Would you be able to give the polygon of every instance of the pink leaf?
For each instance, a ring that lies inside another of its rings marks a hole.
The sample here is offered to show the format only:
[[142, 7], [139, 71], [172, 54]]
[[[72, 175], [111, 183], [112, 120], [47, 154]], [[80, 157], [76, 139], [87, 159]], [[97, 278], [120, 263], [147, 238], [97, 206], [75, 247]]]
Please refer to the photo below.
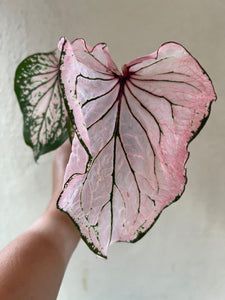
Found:
[[203, 126], [209, 114], [211, 102], [216, 99], [215, 91], [207, 74], [185, 48], [174, 42], [165, 43], [155, 52], [149, 55], [138, 58], [123, 66], [121, 73], [112, 60], [105, 44], [101, 43], [92, 48], [81, 39], [77, 39], [71, 44], [63, 39], [63, 56], [61, 70], [62, 79], [66, 96], [74, 113], [77, 132], [73, 142], [72, 153], [67, 168], [65, 178], [65, 186], [58, 202], [58, 208], [68, 213], [80, 230], [83, 238], [89, 247], [97, 254], [106, 257], [109, 245], [119, 241], [134, 242], [140, 239], [152, 226], [164, 208], [176, 200], [182, 195], [186, 182], [186, 171], [185, 166], [188, 156], [188, 144]]

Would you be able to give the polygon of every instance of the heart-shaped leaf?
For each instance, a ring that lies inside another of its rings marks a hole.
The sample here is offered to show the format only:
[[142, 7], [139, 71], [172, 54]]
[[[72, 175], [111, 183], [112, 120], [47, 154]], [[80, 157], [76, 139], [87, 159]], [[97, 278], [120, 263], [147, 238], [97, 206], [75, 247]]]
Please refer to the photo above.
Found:
[[[173, 42], [165, 43], [154, 53], [134, 60], [123, 66], [122, 73], [118, 70], [111, 58], [105, 44], [98, 44], [92, 48], [81, 39], [77, 39], [71, 44], [65, 40], [59, 44], [63, 51], [62, 64], [62, 80], [66, 97], [73, 110], [76, 122], [77, 134], [73, 141], [72, 152], [65, 175], [65, 185], [58, 202], [58, 207], [70, 215], [72, 219], [79, 228], [83, 238], [89, 247], [97, 254], [106, 257], [109, 245], [117, 241], [132, 242], [138, 241], [153, 225], [163, 209], [179, 198], [183, 193], [186, 182], [186, 173], [185, 164], [188, 158], [188, 144], [204, 125], [209, 115], [211, 103], [216, 97], [212, 84], [208, 76], [193, 56], [180, 44]], [[78, 99], [80, 104], [78, 108]]]
[[55, 149], [61, 145], [68, 138], [68, 131], [71, 125], [67, 117], [67, 113], [61, 88], [59, 78], [59, 59], [58, 59], [55, 51], [47, 53], [38, 53], [30, 56], [21, 62], [17, 68], [15, 76], [15, 83], [14, 88], [23, 115], [24, 125], [23, 133], [26, 144], [30, 146], [33, 150], [35, 160], [39, 159], [39, 156]]

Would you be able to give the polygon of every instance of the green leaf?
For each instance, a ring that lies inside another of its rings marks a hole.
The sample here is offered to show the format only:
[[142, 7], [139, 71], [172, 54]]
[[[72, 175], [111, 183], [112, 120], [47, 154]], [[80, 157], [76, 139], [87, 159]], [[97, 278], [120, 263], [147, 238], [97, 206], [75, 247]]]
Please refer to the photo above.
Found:
[[59, 76], [59, 62], [55, 51], [47, 53], [40, 53], [34, 54], [28, 57], [20, 63], [16, 70], [14, 86], [15, 92], [23, 115], [24, 125], [23, 130], [25, 143], [30, 146], [33, 150], [35, 161], [43, 154], [54, 150], [62, 144], [68, 137], [68, 131], [70, 124], [60, 83]]

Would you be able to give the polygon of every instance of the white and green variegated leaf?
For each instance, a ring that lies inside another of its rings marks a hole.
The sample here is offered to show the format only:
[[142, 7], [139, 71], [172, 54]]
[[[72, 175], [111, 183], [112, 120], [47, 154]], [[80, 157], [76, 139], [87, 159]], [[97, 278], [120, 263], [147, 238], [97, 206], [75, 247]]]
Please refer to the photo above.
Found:
[[30, 56], [21, 62], [17, 68], [15, 76], [15, 92], [23, 115], [24, 125], [24, 137], [26, 144], [30, 146], [33, 150], [35, 161], [43, 154], [53, 150], [60, 146], [68, 137], [68, 129], [70, 125], [68, 119], [68, 115], [60, 85], [59, 74], [59, 60], [56, 55], [55, 51], [47, 53], [38, 53]]

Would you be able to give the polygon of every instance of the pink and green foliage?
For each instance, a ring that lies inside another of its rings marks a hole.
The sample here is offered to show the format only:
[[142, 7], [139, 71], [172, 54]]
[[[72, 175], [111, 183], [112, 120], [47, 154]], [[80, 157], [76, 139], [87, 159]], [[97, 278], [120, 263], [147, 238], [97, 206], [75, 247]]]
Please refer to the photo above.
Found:
[[[116, 242], [136, 242], [153, 226], [163, 209], [182, 196], [186, 182], [186, 170], [185, 165], [189, 155], [188, 145], [205, 124], [210, 112], [211, 104], [216, 98], [213, 86], [208, 76], [193, 56], [180, 44], [173, 42], [164, 43], [156, 52], [136, 59], [123, 66], [120, 72], [110, 56], [106, 44], [100, 43], [91, 48], [83, 39], [77, 39], [71, 43], [63, 37], [59, 44], [60, 57], [57, 72], [57, 83], [59, 87], [59, 96], [54, 100], [62, 104], [61, 116], [57, 109], [52, 114], [59, 122], [65, 134], [63, 138], [54, 135], [60, 145], [66, 136], [66, 117], [69, 113], [75, 133], [72, 144], [72, 150], [64, 178], [65, 185], [57, 203], [58, 208], [67, 213], [78, 227], [84, 240], [91, 249], [100, 256], [106, 257], [110, 245]], [[26, 98], [27, 106], [38, 105], [38, 101], [30, 92], [30, 99]], [[47, 143], [51, 144], [51, 140], [43, 134], [43, 128], [39, 135]], [[33, 113], [29, 115], [39, 125], [38, 119]], [[27, 122], [26, 127], [32, 132], [32, 123]], [[49, 133], [56, 127], [49, 125]], [[23, 103], [26, 114], [33, 108], [26, 109]], [[40, 105], [43, 111], [46, 106]]]
[[30, 56], [21, 62], [17, 68], [15, 76], [15, 83], [14, 87], [21, 110], [23, 114], [24, 124], [24, 137], [26, 144], [30, 146], [33, 150], [35, 161], [41, 155], [57, 148], [68, 138], [68, 132], [70, 132], [71, 123], [66, 108], [67, 103], [65, 103], [60, 86], [59, 75], [59, 61], [56, 50], [48, 53], [38, 53]]

